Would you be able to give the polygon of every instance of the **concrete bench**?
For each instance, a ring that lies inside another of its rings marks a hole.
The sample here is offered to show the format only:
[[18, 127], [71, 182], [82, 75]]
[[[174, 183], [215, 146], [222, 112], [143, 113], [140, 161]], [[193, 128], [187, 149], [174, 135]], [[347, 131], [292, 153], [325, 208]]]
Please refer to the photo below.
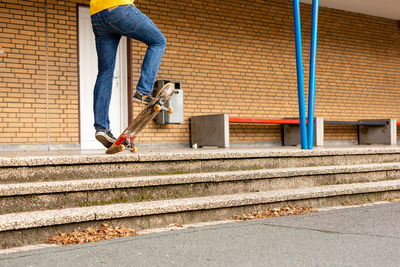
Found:
[[339, 125], [353, 125], [357, 126], [358, 130], [358, 143], [361, 145], [369, 145], [373, 144], [390, 145], [397, 145], [397, 123], [396, 119], [372, 119], [370, 120], [346, 121], [325, 121], [324, 124]]
[[[226, 148], [230, 146], [229, 139], [229, 124], [235, 123], [240, 124], [278, 124], [282, 125], [282, 143], [286, 146], [290, 146], [300, 144], [299, 125], [299, 119], [260, 119], [238, 118], [230, 118], [228, 114], [216, 114], [214, 115], [193, 116], [191, 119], [191, 146], [197, 144], [198, 147], [211, 146]], [[318, 133], [323, 133], [323, 129], [319, 129], [323, 126], [323, 120], [320, 118], [316, 118], [314, 137], [314, 145], [322, 145], [320, 141], [323, 141], [323, 136], [319, 136]]]
[[[300, 144], [299, 123], [299, 119], [262, 119], [240, 118], [230, 118], [228, 114], [217, 114], [213, 115], [192, 116], [191, 120], [191, 145], [199, 147], [212, 146], [226, 148], [230, 146], [229, 137], [229, 125], [234, 123], [241, 124], [278, 124], [282, 125], [282, 144], [285, 146], [295, 146]], [[374, 144], [395, 145], [397, 142], [397, 123], [395, 119], [379, 120], [340, 121], [326, 121], [322, 118], [316, 117], [314, 124], [314, 146], [324, 146], [324, 124], [335, 124], [358, 125], [359, 144]]]

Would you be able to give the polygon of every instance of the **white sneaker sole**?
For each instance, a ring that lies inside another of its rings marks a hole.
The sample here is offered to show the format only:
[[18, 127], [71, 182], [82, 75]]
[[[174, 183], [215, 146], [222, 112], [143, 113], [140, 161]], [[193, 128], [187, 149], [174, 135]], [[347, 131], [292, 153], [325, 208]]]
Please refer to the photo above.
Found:
[[133, 102], [144, 105], [148, 105], [149, 103], [142, 101], [136, 98], [133, 98]]
[[107, 148], [109, 148], [116, 140], [110, 137], [106, 134], [102, 132], [98, 132], [97, 134], [96, 132], [95, 138]]

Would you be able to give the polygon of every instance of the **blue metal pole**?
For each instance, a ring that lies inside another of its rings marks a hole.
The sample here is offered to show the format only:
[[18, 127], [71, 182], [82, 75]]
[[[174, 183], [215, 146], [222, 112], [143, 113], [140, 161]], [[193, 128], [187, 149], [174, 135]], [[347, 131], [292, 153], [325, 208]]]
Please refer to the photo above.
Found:
[[302, 53], [302, 42], [301, 33], [300, 10], [300, 5], [299, 0], [293, 0], [294, 19], [295, 35], [296, 56], [297, 74], [298, 93], [299, 111], [300, 126], [301, 148], [304, 149], [308, 149], [307, 140], [307, 129], [306, 124], [305, 105], [304, 82], [303, 68]]
[[308, 124], [307, 128], [308, 134], [307, 132], [308, 138], [308, 148], [311, 149], [313, 148], [314, 124], [314, 120], [315, 88], [316, 66], [317, 48], [317, 42], [318, 22], [318, 18], [319, 0], [313, 0], [312, 11], [312, 20], [311, 39], [310, 58], [309, 89], [308, 112]]

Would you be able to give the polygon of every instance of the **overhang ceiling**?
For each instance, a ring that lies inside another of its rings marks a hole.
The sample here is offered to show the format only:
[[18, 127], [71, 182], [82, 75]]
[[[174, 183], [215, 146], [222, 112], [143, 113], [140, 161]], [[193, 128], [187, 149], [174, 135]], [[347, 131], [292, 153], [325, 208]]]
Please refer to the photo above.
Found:
[[[320, 0], [319, 3], [321, 7], [325, 7], [354, 12], [369, 15], [391, 19], [400, 20], [400, 0]], [[311, 4], [313, 0], [300, 0], [304, 3]]]

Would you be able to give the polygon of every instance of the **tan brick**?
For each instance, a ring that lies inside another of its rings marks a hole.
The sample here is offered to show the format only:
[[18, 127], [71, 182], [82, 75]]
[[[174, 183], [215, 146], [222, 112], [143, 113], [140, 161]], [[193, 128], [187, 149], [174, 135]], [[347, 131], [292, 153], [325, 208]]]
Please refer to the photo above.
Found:
[[[218, 9], [214, 1], [192, 1], [189, 7], [185, 1], [171, 3], [145, 0], [138, 2], [138, 7], [151, 16], [167, 38], [168, 45], [157, 79], [178, 80], [183, 81], [182, 87], [185, 91], [185, 121], [183, 125], [167, 125], [161, 127], [152, 122], [141, 135], [141, 142], [189, 142], [189, 117], [196, 115], [226, 112], [236, 117], [263, 118], [298, 117], [293, 30], [290, 4], [280, 1], [247, 1], [245, 10], [240, 2], [228, 1], [218, 3]], [[365, 118], [400, 118], [399, 101], [400, 90], [399, 86], [400, 56], [395, 48], [400, 46], [400, 35], [396, 21], [329, 9], [321, 8], [320, 21], [335, 21], [320, 28], [317, 81], [316, 115], [329, 119], [351, 120]], [[43, 138], [28, 137], [27, 142], [47, 143], [46, 96], [46, 59], [44, 31], [44, 1], [25, 1], [9, 0], [0, 7], [0, 30], [1, 46], [6, 49], [5, 57], [0, 54], [0, 97], [6, 98], [15, 108], [0, 105], [3, 118], [8, 119], [10, 123], [29, 125], [30, 121], [23, 122], [29, 112], [40, 124], [36, 129], [44, 133]], [[50, 111], [51, 121], [70, 128], [68, 138], [63, 139], [53, 131], [50, 142], [78, 142], [79, 128], [70, 125], [79, 125], [77, 50], [78, 46], [76, 37], [76, 5], [78, 1], [49, 2], [48, 18]], [[232, 127], [232, 142], [271, 141], [280, 139], [280, 128], [276, 126], [263, 126], [245, 125], [241, 127]], [[133, 41], [132, 50], [133, 71], [132, 82], [134, 86], [139, 78], [140, 65], [146, 49], [144, 44]], [[355, 128], [327, 128], [327, 140], [355, 140]], [[302, 5], [303, 18], [309, 26], [310, 6]], [[305, 55], [304, 64], [306, 89], [308, 85], [308, 60]], [[174, 21], [163, 20], [167, 12], [174, 12]], [[10, 90], [13, 95], [1, 95], [3, 88]], [[309, 43], [309, 34], [304, 34], [303, 44]], [[309, 47], [304, 45], [304, 55], [309, 54]], [[29, 133], [14, 126], [16, 132]], [[78, 2], [88, 5], [89, 0]], [[134, 116], [140, 111], [134, 108]], [[0, 138], [0, 142], [10, 143]]]

